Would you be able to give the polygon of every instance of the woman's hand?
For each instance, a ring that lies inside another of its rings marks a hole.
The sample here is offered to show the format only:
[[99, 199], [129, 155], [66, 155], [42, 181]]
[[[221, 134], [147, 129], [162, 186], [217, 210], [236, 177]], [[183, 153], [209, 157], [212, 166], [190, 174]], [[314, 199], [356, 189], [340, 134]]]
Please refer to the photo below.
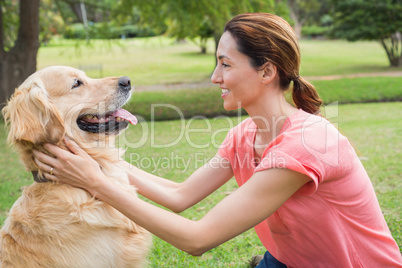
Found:
[[50, 156], [38, 151], [34, 150], [35, 161], [40, 169], [42, 170], [45, 177], [50, 180], [71, 185], [75, 187], [82, 188], [94, 195], [97, 187], [104, 177], [104, 174], [101, 172], [99, 164], [94, 160], [74, 142], [67, 138], [64, 138], [64, 143], [70, 151], [62, 149], [55, 145], [49, 144], [44, 145], [46, 150], [55, 156], [55, 157]]

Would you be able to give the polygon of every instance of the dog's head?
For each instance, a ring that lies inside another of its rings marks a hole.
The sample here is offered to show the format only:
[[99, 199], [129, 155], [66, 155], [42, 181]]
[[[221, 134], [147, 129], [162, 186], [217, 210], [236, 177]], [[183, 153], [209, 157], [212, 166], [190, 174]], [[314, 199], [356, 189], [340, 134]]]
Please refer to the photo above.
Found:
[[86, 76], [84, 72], [70, 67], [55, 66], [45, 68], [31, 75], [16, 91], [3, 109], [3, 115], [9, 128], [8, 142], [17, 147], [21, 154], [23, 161], [28, 171], [37, 170], [31, 152], [33, 148], [43, 149], [43, 144], [47, 143], [60, 144], [63, 136], [67, 135], [76, 141], [85, 148], [94, 148], [99, 147], [99, 142], [105, 145], [114, 147], [114, 137], [127, 127], [129, 123], [137, 123], [136, 118], [128, 112], [120, 108], [130, 99], [131, 89], [130, 79], [126, 77], [110, 77], [99, 79], [92, 79]]

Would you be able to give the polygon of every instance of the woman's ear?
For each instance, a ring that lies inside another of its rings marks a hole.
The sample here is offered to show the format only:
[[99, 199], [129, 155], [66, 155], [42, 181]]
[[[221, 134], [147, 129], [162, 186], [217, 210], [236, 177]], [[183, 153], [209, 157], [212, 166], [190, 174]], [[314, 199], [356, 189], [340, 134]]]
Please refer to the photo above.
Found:
[[273, 81], [277, 74], [277, 67], [271, 63], [270, 62], [266, 62], [260, 69], [262, 77], [262, 83], [264, 84], [268, 84], [272, 81]]

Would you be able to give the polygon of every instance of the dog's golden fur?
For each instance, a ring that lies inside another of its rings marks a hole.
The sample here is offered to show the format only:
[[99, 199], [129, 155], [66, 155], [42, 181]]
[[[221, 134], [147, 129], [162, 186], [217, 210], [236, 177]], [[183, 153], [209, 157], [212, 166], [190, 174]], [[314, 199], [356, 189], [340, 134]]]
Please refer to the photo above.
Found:
[[[90, 196], [89, 192], [66, 185], [51, 182], [35, 183], [25, 188], [21, 196], [12, 207], [0, 233], [0, 267], [141, 267], [145, 264], [146, 256], [151, 242], [149, 233], [110, 206]], [[92, 133], [80, 130], [77, 125], [77, 118], [83, 114], [97, 114], [101, 111], [109, 111], [118, 108], [126, 102], [130, 94], [119, 89], [119, 77], [96, 79], [90, 79], [83, 72], [69, 67], [56, 66], [46, 68], [30, 76], [16, 91], [2, 112], [9, 128], [8, 142], [16, 148], [27, 171], [41, 172], [34, 161], [32, 148], [47, 153], [42, 144], [51, 143], [63, 146], [62, 138], [66, 135], [73, 139], [90, 155], [98, 162], [102, 170], [109, 179], [136, 195], [135, 188], [129, 185], [127, 174], [117, 166], [121, 154], [119, 149], [114, 146], [115, 137], [119, 131], [111, 133]], [[81, 80], [83, 84], [73, 88], [76, 79]]]

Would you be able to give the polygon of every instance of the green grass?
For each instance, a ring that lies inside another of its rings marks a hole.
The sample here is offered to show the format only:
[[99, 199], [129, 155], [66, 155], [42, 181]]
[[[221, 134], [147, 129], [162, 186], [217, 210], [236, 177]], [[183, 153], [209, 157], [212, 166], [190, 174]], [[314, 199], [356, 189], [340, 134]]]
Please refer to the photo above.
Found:
[[192, 43], [177, 43], [172, 39], [161, 37], [155, 37], [151, 38], [143, 38], [112, 41], [92, 40], [90, 45], [86, 45], [83, 41], [79, 41], [63, 40], [56, 44], [40, 48], [38, 56], [38, 68], [54, 65], [66, 65], [78, 68], [84, 66], [84, 70], [89, 66], [98, 65], [102, 65], [103, 70], [101, 74], [98, 70], [88, 70], [87, 74], [91, 77], [97, 78], [103, 76], [129, 76], [135, 85], [148, 85], [170, 83], [202, 81], [208, 78], [214, 67], [215, 61], [212, 52], [208, 54], [202, 54], [198, 53], [198, 48]]
[[[178, 43], [171, 39], [164, 37], [154, 37], [150, 38], [141, 38], [113, 41], [92, 40], [89, 46], [82, 41], [55, 40], [45, 47], [41, 47], [38, 54], [38, 68], [54, 65], [68, 65], [74, 67], [93, 65], [103, 65], [103, 73], [96, 70], [87, 70], [88, 75], [92, 77], [109, 76], [119, 76], [126, 75], [130, 77], [135, 85], [154, 85], [159, 84], [203, 81], [209, 79], [215, 65], [214, 45], [211, 39], [208, 44], [208, 54], [200, 54], [197, 46], [193, 42]], [[312, 76], [359, 73], [396, 70], [402, 70], [402, 68], [394, 68], [388, 67], [388, 61], [384, 50], [378, 42], [353, 42], [326, 40], [300, 40], [302, 57], [301, 76]]]
[[[237, 115], [239, 111], [226, 111], [223, 107], [223, 102], [220, 96], [221, 92], [218, 86], [211, 88], [187, 90], [148, 92], [135, 92], [130, 102], [125, 108], [133, 113], [146, 120], [167, 120], [193, 117], [197, 115], [209, 117], [214, 117], [218, 115]], [[343, 103], [377, 102], [382, 101], [402, 101], [402, 77], [366, 77], [352, 79], [348, 78], [328, 81], [312, 81], [319, 93], [325, 104], [336, 102]]]
[[301, 70], [301, 75], [306, 76], [324, 75], [347, 74], [361, 73], [380, 72], [392, 70], [396, 70], [398, 69], [388, 67], [389, 65], [385, 50], [384, 50], [379, 42], [371, 42], [365, 41], [353, 42], [349, 42], [342, 40], [302, 40], [300, 43], [302, 59]]
[[[402, 102], [386, 103], [352, 104], [334, 106], [324, 109], [332, 122], [336, 124], [344, 135], [349, 137], [368, 172], [373, 184], [384, 214], [392, 233], [400, 248], [402, 248], [401, 211], [401, 203], [402, 189], [401, 184], [402, 168], [400, 164], [402, 143], [400, 136], [402, 129], [399, 112], [402, 108]], [[177, 121], [149, 122], [142, 122], [126, 131], [120, 139], [120, 145], [128, 148], [125, 156], [126, 160], [148, 171], [175, 181], [182, 181], [197, 168], [215, 154], [220, 143], [224, 138], [228, 129], [237, 124], [243, 118], [231, 117], [222, 117], [210, 119]], [[234, 239], [208, 252], [200, 257], [192, 257], [176, 249], [158, 238], [154, 238], [152, 251], [149, 257], [149, 267], [247, 267], [246, 263], [254, 254], [261, 254], [265, 251], [252, 229]], [[31, 175], [24, 171], [22, 165], [18, 163], [17, 157], [5, 144], [5, 133], [1, 130], [0, 159], [2, 165], [0, 181], [1, 198], [0, 217], [0, 225], [4, 221], [7, 211], [21, 193], [21, 186], [32, 183]], [[219, 190], [195, 206], [182, 213], [186, 217], [194, 220], [199, 219], [218, 202], [237, 187], [235, 182], [231, 180]], [[171, 143], [168, 148], [156, 148]]]
[[326, 80], [312, 81], [316, 88], [320, 96], [326, 104], [337, 101], [344, 104], [347, 103], [373, 102], [388, 101], [402, 101], [402, 77], [364, 77], [362, 78], [347, 78], [335, 80]]
[[402, 102], [397, 103], [367, 104], [341, 105], [339, 111], [339, 125], [341, 132], [350, 138], [368, 173], [373, 183], [384, 215], [390, 229], [399, 246], [402, 251], [402, 221], [401, 223], [402, 210], [401, 206], [402, 202], [402, 168], [401, 164], [402, 154], [402, 139], [399, 137], [402, 132], [401, 114], [402, 108]]
[[[126, 75], [132, 78], [133, 84], [140, 85], [203, 81], [208, 79], [214, 67], [213, 42], [209, 41], [209, 54], [203, 55], [198, 53], [198, 47], [191, 42], [183, 43], [177, 43], [173, 40], [165, 37], [152, 37], [113, 41], [92, 40], [89, 46], [82, 41], [62, 40], [54, 40], [49, 46], [40, 48], [38, 59], [38, 68], [53, 65], [68, 65], [76, 67], [86, 66], [88, 75], [93, 77]], [[301, 72], [303, 76], [315, 76], [335, 74], [348, 74], [369, 72], [402, 70], [388, 67], [388, 63], [384, 51], [378, 42], [355, 42], [319, 40], [301, 40], [302, 60]], [[219, 88], [217, 87], [189, 90], [150, 92], [136, 92], [131, 102], [127, 107], [129, 111], [149, 121], [153, 115], [155, 120], [166, 120], [177, 119], [183, 116], [187, 118], [197, 115], [212, 117], [219, 115], [237, 115], [236, 111], [225, 111], [222, 106]], [[348, 103], [382, 101], [393, 101], [402, 99], [402, 77], [367, 77], [366, 78], [344, 79], [329, 81], [313, 81], [325, 103], [331, 103], [337, 101], [341, 103]], [[102, 64], [102, 72], [89, 68], [97, 64]], [[156, 104], [164, 104], [173, 105], [168, 107], [154, 106]]]

